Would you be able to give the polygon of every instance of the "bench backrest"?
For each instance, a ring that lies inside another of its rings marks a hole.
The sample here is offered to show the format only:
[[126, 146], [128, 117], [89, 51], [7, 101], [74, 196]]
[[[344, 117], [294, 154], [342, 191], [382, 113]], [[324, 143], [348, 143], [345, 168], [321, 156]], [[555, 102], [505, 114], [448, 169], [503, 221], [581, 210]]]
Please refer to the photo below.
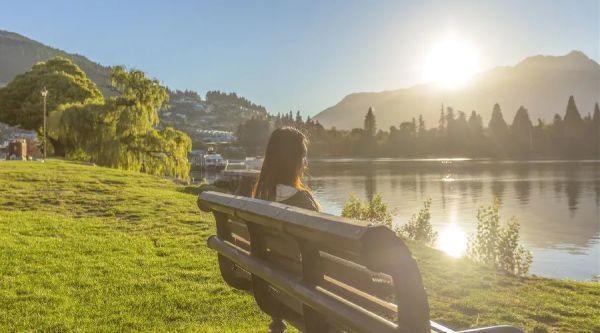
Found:
[[247, 291], [253, 294], [260, 309], [273, 317], [284, 319], [305, 332], [337, 332], [342, 331], [365, 332], [430, 332], [429, 307], [418, 268], [405, 244], [389, 228], [266, 201], [216, 192], [203, 192], [199, 198], [199, 206], [214, 213], [217, 225], [217, 235], [209, 237], [208, 246], [218, 251], [220, 270], [225, 281], [235, 288]]

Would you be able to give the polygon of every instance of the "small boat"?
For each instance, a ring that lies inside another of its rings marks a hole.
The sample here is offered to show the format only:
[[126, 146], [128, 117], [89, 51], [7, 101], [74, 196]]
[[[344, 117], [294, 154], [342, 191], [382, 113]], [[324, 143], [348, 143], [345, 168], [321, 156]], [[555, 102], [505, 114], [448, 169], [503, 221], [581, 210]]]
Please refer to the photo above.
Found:
[[244, 162], [246, 170], [261, 170], [263, 161], [264, 159], [260, 157], [246, 157]]
[[224, 159], [221, 155], [212, 150], [209, 149], [208, 153], [204, 156], [204, 162], [203, 166], [204, 170], [209, 171], [220, 171], [225, 170], [228, 164], [228, 160]]

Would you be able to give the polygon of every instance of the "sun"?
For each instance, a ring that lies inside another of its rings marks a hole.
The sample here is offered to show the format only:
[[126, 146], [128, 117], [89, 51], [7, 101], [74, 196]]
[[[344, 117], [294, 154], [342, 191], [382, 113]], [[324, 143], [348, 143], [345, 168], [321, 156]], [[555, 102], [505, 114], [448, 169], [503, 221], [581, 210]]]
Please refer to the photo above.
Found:
[[423, 64], [423, 74], [425, 82], [432, 82], [440, 85], [445, 88], [452, 89], [456, 89], [464, 86], [479, 70], [479, 56], [476, 49], [469, 43], [455, 35], [449, 35], [433, 46], [425, 58]]

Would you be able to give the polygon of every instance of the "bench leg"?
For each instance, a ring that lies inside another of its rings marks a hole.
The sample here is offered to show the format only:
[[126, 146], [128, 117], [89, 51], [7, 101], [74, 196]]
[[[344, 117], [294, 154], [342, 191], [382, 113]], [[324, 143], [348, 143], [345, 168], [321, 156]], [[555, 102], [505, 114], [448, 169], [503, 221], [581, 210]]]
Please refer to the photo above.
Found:
[[272, 317], [272, 321], [270, 325], [269, 326], [269, 333], [285, 333], [286, 331], [286, 326], [282, 319], [278, 318]]

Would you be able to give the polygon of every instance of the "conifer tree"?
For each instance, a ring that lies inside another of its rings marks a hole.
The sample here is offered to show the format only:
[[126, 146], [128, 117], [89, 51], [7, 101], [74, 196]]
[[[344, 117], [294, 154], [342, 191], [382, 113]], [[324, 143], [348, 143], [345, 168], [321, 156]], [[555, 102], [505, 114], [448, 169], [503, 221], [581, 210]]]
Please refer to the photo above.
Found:
[[493, 108], [491, 118], [488, 126], [490, 133], [490, 137], [495, 146], [495, 151], [496, 155], [500, 154], [501, 155], [505, 154], [507, 149], [506, 145], [508, 140], [509, 132], [508, 126], [504, 120], [500, 106], [497, 102]]
[[583, 122], [574, 100], [572, 94], [569, 98], [564, 118], [563, 119], [564, 129], [564, 133], [565, 138], [570, 139], [576, 139], [580, 137], [582, 133], [582, 128]]
[[440, 113], [440, 117], [438, 123], [438, 131], [442, 137], [445, 133], [446, 127], [446, 117], [444, 111], [444, 106], [442, 103]]
[[374, 137], [376, 133], [376, 119], [374, 114], [374, 110], [371, 106], [368, 110], [367, 114], [365, 115], [364, 124], [364, 128], [365, 134], [369, 137]]
[[533, 143], [533, 126], [529, 117], [527, 109], [522, 106], [520, 106], [514, 118], [510, 128], [511, 149], [514, 154], [521, 157], [531, 152]]

